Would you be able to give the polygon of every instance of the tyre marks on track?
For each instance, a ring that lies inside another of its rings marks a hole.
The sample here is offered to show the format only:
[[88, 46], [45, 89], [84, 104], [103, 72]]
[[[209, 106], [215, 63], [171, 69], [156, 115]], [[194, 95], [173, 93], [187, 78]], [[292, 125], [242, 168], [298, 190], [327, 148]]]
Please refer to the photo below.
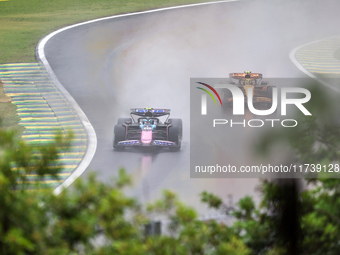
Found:
[[[39, 182], [45, 187], [52, 188], [59, 186], [65, 179], [69, 177], [81, 161], [85, 153], [87, 142], [87, 135], [83, 126], [77, 115], [61, 93], [50, 79], [45, 69], [37, 63], [21, 63], [19, 64], [8, 64], [0, 65], [0, 78], [4, 85], [4, 91], [6, 95], [11, 97], [12, 103], [16, 105], [17, 109], [17, 113], [20, 118], [19, 124], [25, 128], [22, 137], [26, 143], [44, 145], [53, 142], [56, 133], [60, 132], [65, 135], [70, 129], [75, 135], [70, 148], [67, 152], [59, 154], [59, 163], [63, 166], [63, 170], [58, 174], [58, 178], [47, 176], [44, 180]], [[30, 182], [36, 182], [38, 176], [34, 174], [27, 175]]]

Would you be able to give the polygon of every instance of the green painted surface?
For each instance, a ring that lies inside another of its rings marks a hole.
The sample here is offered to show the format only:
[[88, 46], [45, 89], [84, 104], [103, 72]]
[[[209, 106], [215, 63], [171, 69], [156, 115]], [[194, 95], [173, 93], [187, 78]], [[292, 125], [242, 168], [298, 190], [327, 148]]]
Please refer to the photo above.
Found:
[[[39, 179], [39, 183], [46, 187], [56, 187], [68, 177], [75, 169], [81, 161], [84, 155], [86, 148], [87, 139], [85, 130], [78, 117], [60, 92], [50, 80], [47, 73], [44, 68], [35, 63], [27, 63], [23, 64], [10, 64], [0, 65], [0, 79], [2, 80], [5, 94], [11, 97], [13, 105], [17, 106], [17, 114], [20, 119], [19, 124], [24, 127], [24, 131], [22, 135], [23, 140], [30, 144], [38, 144], [43, 145], [53, 142], [57, 131], [66, 134], [70, 128], [75, 135], [71, 146], [68, 152], [60, 154], [60, 158], [59, 162], [63, 169], [57, 178], [52, 176], [46, 176], [43, 180]], [[33, 183], [37, 181], [39, 177], [35, 174], [31, 174], [28, 179]], [[13, 164], [13, 171], [17, 170]]]
[[0, 0], [0, 49], [4, 50], [0, 53], [0, 63], [25, 62], [31, 62], [35, 61], [35, 48], [41, 38], [53, 31], [68, 25], [85, 21], [92, 19], [120, 14], [171, 6], [203, 2], [210, 2], [207, 0], [169, 0], [167, 1], [151, 0], [72, 0], [44, 1], [40, 0], [11, 0], [4, 2]]
[[340, 44], [340, 36], [336, 37], [319, 41], [305, 46], [300, 49], [296, 52], [295, 56], [297, 60], [305, 69], [311, 73], [321, 75], [336, 76], [340, 75], [340, 60], [336, 56], [337, 52], [339, 52]]

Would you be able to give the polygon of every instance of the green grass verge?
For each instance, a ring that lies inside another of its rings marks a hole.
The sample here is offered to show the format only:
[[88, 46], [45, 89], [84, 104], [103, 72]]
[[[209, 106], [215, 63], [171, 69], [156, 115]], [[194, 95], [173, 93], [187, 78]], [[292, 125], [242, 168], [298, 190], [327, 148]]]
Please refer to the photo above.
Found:
[[9, 97], [4, 94], [2, 82], [0, 80], [0, 128], [11, 129], [13, 129], [17, 131], [18, 135], [22, 136], [21, 135], [24, 129], [22, 126], [18, 125], [18, 121], [21, 119], [16, 114], [16, 107], [15, 105], [11, 103], [11, 101], [10, 97]]
[[204, 2], [208, 0], [171, 0], [167, 1], [163, 0], [57, 0], [53, 1], [39, 0], [9, 0], [7, 1], [0, 1], [0, 48], [1, 52], [0, 57], [0, 63], [35, 62], [35, 48], [39, 40], [50, 32], [62, 27], [72, 24], [96, 18], [108, 16], [157, 8], [185, 4]]
[[[40, 0], [10, 0], [6, 1], [0, 0], [0, 64], [12, 63], [35, 62], [35, 49], [40, 39], [49, 33], [62, 27], [72, 24], [97, 18], [119, 14], [146, 10], [164, 7], [186, 4], [204, 2], [208, 2], [208, 0], [171, 0], [167, 1], [163, 0], [56, 0], [52, 1]], [[17, 129], [21, 133], [24, 127], [17, 125], [19, 118], [16, 114], [16, 109], [14, 105], [9, 102], [0, 102], [0, 117], [2, 121], [1, 127]], [[0, 88], [0, 100], [7, 100]]]

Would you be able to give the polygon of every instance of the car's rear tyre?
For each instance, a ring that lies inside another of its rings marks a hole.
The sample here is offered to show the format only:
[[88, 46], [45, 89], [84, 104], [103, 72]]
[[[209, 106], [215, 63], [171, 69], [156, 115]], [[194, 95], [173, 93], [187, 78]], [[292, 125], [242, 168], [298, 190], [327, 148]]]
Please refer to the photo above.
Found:
[[172, 151], [179, 151], [181, 147], [181, 139], [180, 128], [176, 126], [172, 126], [170, 127], [169, 128], [169, 137], [168, 135], [169, 141], [170, 141], [175, 143], [176, 145], [172, 147], [169, 148], [171, 152]]
[[131, 123], [131, 118], [118, 118], [117, 123], [117, 125], [122, 125], [122, 124], [127, 122], [130, 123]]
[[275, 87], [271, 86], [268, 86], [267, 89], [267, 97], [271, 99], [273, 98], [273, 88]]
[[[228, 100], [233, 99], [232, 93], [229, 89], [225, 89], [225, 88], [223, 89], [219, 89], [218, 92], [220, 96], [222, 104], [222, 105], [221, 109], [222, 113], [227, 114], [233, 109], [233, 100], [230, 101]], [[236, 84], [235, 83], [231, 83], [234, 84], [236, 87]]]
[[[267, 91], [266, 97], [272, 100], [271, 101], [273, 100], [273, 90], [274, 86], [269, 86], [268, 85], [267, 89], [266, 93]], [[266, 109], [270, 109], [271, 108], [273, 103], [271, 102], [266, 104]], [[274, 112], [275, 114], [277, 110], [275, 110]]]
[[171, 118], [173, 119], [169, 119], [169, 121], [172, 125], [172, 127], [178, 127], [179, 131], [180, 139], [182, 138], [183, 130], [183, 128], [182, 119], [176, 118]]
[[228, 89], [219, 89], [218, 92], [221, 96], [221, 100], [223, 105], [227, 107], [229, 107], [231, 104], [232, 103], [227, 100], [230, 98], [232, 98], [232, 94], [230, 90]]
[[117, 144], [121, 141], [123, 141], [127, 138], [125, 136], [126, 134], [126, 128], [124, 126], [120, 125], [115, 125], [114, 130], [113, 148], [117, 150], [123, 150], [124, 148], [124, 146]]

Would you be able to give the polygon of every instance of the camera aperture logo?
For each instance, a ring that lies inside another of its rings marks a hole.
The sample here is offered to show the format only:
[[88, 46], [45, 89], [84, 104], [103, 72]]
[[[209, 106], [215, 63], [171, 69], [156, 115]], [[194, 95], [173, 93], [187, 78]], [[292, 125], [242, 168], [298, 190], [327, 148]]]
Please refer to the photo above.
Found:
[[[311, 100], [311, 92], [305, 88], [295, 87], [281, 87], [279, 96], [278, 88], [271, 86], [262, 86], [257, 86], [259, 83], [251, 76], [246, 74], [239, 84], [217, 84], [213, 86], [202, 82], [197, 82], [197, 83], [206, 87], [207, 88], [196, 87], [206, 93], [201, 94], [201, 116], [207, 115], [208, 113], [207, 95], [209, 95], [217, 107], [217, 103], [212, 91], [220, 102], [221, 107], [232, 107], [232, 116], [245, 116], [246, 112], [244, 107], [247, 107], [247, 112], [259, 116], [268, 116], [277, 111], [279, 98], [280, 96], [280, 109], [281, 107], [280, 116], [287, 116], [287, 105], [293, 105], [306, 116], [311, 116], [311, 114], [304, 105]], [[296, 127], [298, 124], [297, 120], [293, 119], [280, 119], [276, 118], [260, 119], [253, 118], [244, 120], [240, 122], [232, 119], [224, 119], [214, 119], [212, 124], [214, 128], [218, 126], [225, 125], [232, 127], [238, 126], [243, 127], [262, 127], [269, 124], [272, 128], [279, 123], [283, 127]], [[265, 109], [258, 108], [258, 104], [265, 105]], [[298, 95], [298, 98], [290, 98], [292, 95]], [[241, 74], [235, 73], [237, 74], [229, 74], [233, 77]]]

